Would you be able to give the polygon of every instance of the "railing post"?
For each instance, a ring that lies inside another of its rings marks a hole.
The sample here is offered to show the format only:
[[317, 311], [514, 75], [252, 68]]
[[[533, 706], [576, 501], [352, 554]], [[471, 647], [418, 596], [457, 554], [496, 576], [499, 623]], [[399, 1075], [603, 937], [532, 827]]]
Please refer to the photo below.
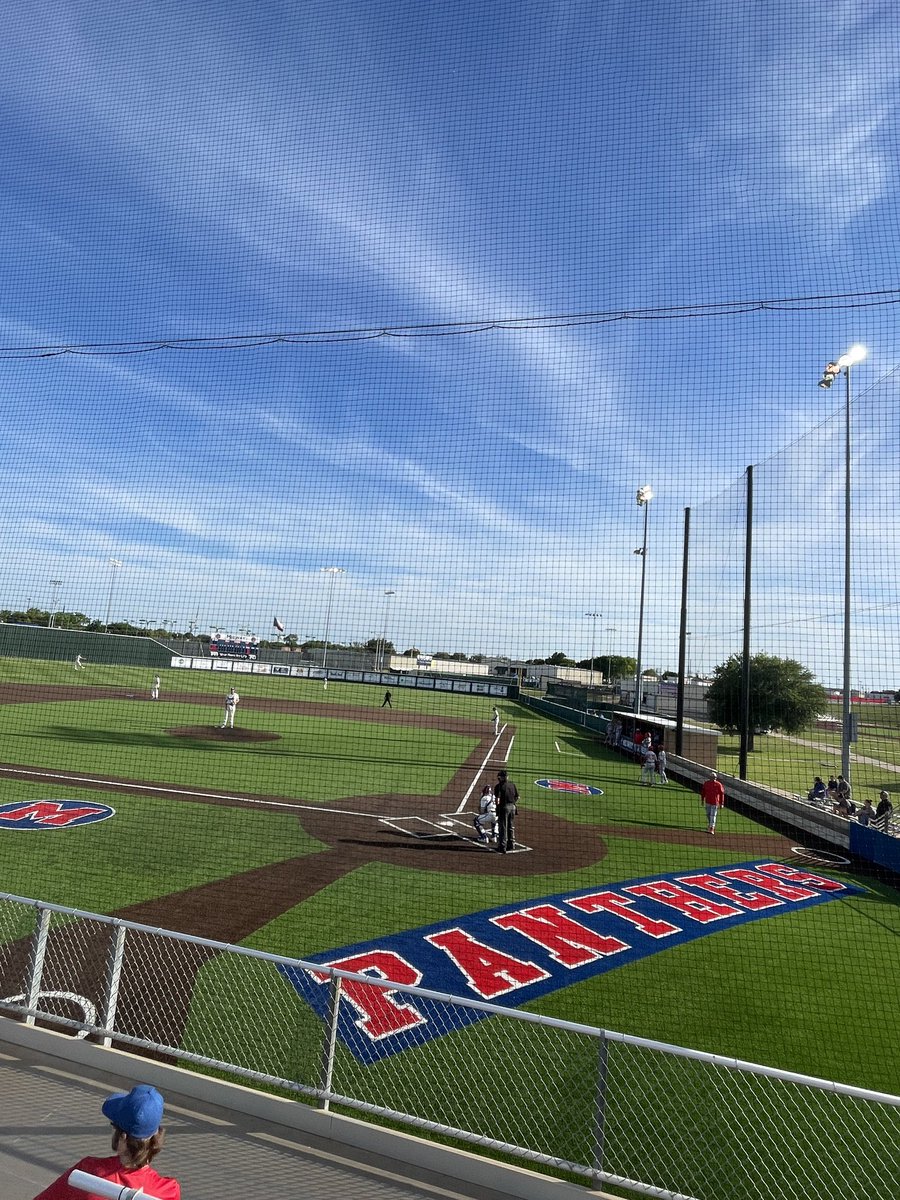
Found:
[[112, 1036], [115, 1026], [115, 1019], [127, 931], [124, 925], [118, 924], [113, 927], [113, 931], [107, 963], [102, 1021], [102, 1026], [105, 1032], [101, 1044], [108, 1048], [112, 1042]]
[[608, 1062], [609, 1044], [604, 1033], [600, 1035], [598, 1043], [597, 1079], [594, 1110], [594, 1146], [591, 1166], [595, 1174], [593, 1184], [594, 1188], [602, 1185], [599, 1175], [603, 1168], [607, 1110]]
[[333, 975], [329, 987], [329, 998], [325, 1039], [323, 1045], [321, 1084], [322, 1096], [317, 1106], [323, 1111], [329, 1110], [333, 1076], [335, 1051], [336, 1048], [342, 984], [341, 976]]
[[[37, 1008], [41, 990], [43, 968], [48, 940], [51, 917], [50, 910], [39, 907], [35, 910], [37, 914], [36, 928], [33, 936], [25, 992], [26, 1007], [32, 1010]], [[25, 1017], [25, 1024], [34, 1025], [36, 1019], [32, 1012]]]

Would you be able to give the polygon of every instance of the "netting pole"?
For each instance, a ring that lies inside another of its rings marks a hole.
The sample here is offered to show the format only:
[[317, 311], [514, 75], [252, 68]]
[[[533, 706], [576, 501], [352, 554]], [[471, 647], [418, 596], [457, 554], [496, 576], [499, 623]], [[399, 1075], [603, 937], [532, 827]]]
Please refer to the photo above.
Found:
[[739, 779], [746, 780], [748, 776], [748, 751], [751, 747], [750, 702], [750, 637], [752, 594], [752, 531], [753, 509], [753, 468], [751, 464], [746, 470], [745, 567], [744, 578], [743, 631], [740, 710]]
[[684, 528], [679, 642], [678, 683], [676, 710], [675, 754], [681, 757], [683, 748], [683, 730], [686, 680], [685, 675], [686, 660], [688, 572], [690, 522], [691, 508], [684, 509]]

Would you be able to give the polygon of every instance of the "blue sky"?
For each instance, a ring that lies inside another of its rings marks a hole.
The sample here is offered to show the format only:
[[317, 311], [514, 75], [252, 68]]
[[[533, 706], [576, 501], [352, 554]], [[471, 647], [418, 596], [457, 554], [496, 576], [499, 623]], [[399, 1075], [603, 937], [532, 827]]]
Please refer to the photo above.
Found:
[[[898, 223], [896, 145], [900, 36], [888, 3], [758, 4], [739, 12], [719, 3], [303, 3], [35, 3], [12, 8], [0, 52], [5, 136], [0, 231], [0, 341], [5, 347], [429, 325], [878, 291], [895, 287]], [[735, 550], [728, 509], [745, 466], [770, 460], [758, 595], [761, 648], [794, 653], [832, 683], [839, 677], [840, 478], [831, 465], [840, 451], [840, 395], [814, 387], [824, 361], [858, 340], [871, 348], [858, 374], [859, 402], [858, 604], [875, 622], [857, 667], [863, 682], [890, 684], [897, 629], [893, 486], [873, 520], [865, 482], [896, 475], [895, 306], [798, 306], [792, 311], [663, 320], [536, 324], [449, 336], [395, 336], [250, 348], [0, 360], [6, 388], [3, 604], [48, 603], [48, 579], [63, 579], [63, 605], [103, 615], [112, 556], [120, 560], [114, 616], [268, 631], [276, 611], [300, 636], [323, 634], [328, 564], [346, 568], [335, 587], [334, 638], [362, 640], [379, 633], [390, 588], [389, 635], [401, 646], [516, 654], [634, 648], [640, 515], [634, 489], [654, 485], [646, 663], [674, 666], [683, 510], [692, 505], [707, 553], [689, 623], [704, 666], [733, 650], [743, 548], [725, 580], [719, 566]], [[595, 631], [584, 612], [605, 613]]]

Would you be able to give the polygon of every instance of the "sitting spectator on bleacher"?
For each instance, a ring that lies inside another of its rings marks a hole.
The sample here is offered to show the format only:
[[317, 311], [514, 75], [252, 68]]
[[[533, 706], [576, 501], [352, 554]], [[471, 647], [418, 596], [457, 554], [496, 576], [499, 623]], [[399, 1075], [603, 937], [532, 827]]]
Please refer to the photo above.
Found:
[[828, 800], [837, 800], [838, 790], [838, 783], [835, 776], [831, 775], [828, 782], [826, 792]]
[[852, 788], [850, 783], [841, 773], [837, 777], [837, 795], [838, 799], [845, 799], [848, 801], [852, 801]]
[[820, 777], [816, 776], [807, 797], [809, 802], [818, 802], [823, 801], [826, 797], [827, 790], [824, 782]]
[[856, 814], [858, 823], [863, 826], [869, 826], [876, 816], [876, 812], [870, 800], [867, 797]]
[[893, 811], [893, 807], [888, 791], [883, 789], [880, 793], [879, 803], [876, 809], [873, 824], [883, 832], [888, 833], [889, 831], [891, 818]]
[[840, 796], [833, 807], [833, 812], [838, 815], [848, 819], [856, 812], [856, 805], [845, 796]]
[[101, 1112], [113, 1125], [112, 1148], [115, 1155], [105, 1158], [86, 1157], [68, 1169], [53, 1183], [38, 1195], [34, 1200], [101, 1200], [96, 1195], [72, 1187], [67, 1181], [72, 1170], [78, 1170], [126, 1189], [133, 1189], [162, 1200], [180, 1200], [180, 1185], [175, 1179], [161, 1176], [149, 1164], [162, 1148], [165, 1132], [161, 1127], [164, 1103], [161, 1094], [150, 1085], [138, 1085], [126, 1094], [113, 1094], [102, 1103]]

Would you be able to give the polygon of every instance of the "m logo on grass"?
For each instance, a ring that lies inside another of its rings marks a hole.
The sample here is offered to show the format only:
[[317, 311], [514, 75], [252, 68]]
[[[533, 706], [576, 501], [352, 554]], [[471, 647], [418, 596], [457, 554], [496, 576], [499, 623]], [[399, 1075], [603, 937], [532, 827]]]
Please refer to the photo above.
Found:
[[0, 829], [35, 830], [69, 828], [98, 822], [115, 815], [115, 810], [108, 805], [70, 800], [41, 800], [39, 801], [13, 802], [0, 806]]
[[[746, 923], [814, 906], [861, 891], [858, 887], [781, 863], [762, 860], [715, 868], [654, 876], [521, 902], [309, 957], [309, 962], [437, 993], [519, 1007], [539, 997], [673, 947]], [[369, 1064], [462, 1028], [489, 1015], [479, 1009], [448, 1005], [440, 996], [411, 994], [357, 980], [343, 980], [337, 1026], [339, 1037], [359, 1061]], [[278, 969], [325, 1021], [329, 1006], [329, 975], [322, 971], [281, 965]]]

